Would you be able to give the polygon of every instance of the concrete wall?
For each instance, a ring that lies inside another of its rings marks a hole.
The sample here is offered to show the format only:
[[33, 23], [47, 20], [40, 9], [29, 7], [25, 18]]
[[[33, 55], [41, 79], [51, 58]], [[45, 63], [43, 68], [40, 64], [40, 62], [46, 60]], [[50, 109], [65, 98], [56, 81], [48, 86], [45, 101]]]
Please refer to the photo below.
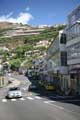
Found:
[[4, 76], [0, 76], [0, 87], [3, 87], [7, 85], [8, 83], [8, 79]]

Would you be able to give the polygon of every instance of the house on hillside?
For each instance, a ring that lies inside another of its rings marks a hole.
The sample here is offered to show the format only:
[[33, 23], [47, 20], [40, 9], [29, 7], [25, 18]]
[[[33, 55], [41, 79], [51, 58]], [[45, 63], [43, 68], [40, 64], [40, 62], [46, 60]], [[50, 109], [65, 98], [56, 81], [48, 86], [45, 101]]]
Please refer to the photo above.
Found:
[[46, 47], [47, 48], [50, 44], [51, 43], [47, 40], [43, 40], [38, 42], [37, 42], [35, 46], [36, 47]]

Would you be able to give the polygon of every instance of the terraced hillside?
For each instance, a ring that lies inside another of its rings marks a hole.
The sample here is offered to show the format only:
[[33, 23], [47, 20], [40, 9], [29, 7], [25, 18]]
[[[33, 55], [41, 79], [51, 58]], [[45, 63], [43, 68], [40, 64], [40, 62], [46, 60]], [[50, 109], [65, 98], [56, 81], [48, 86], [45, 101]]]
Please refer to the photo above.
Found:
[[[48, 46], [49, 46], [52, 40], [54, 40], [54, 39], [60, 30], [64, 29], [65, 27], [65, 25], [60, 25], [56, 27], [52, 26], [53, 27], [48, 27], [44, 29], [36, 28], [34, 28], [28, 25], [17, 24], [16, 27], [14, 24], [11, 28], [9, 27], [5, 29], [0, 29], [0, 45], [5, 46], [9, 48], [11, 52], [11, 54], [14, 54], [9, 60], [11, 64], [14, 63], [16, 62], [14, 61], [16, 61], [21, 64], [21, 63], [27, 59], [28, 60], [27, 65], [29, 65], [30, 66], [34, 58], [35, 59], [39, 57], [44, 55]], [[21, 35], [22, 34], [18, 35], [16, 33], [15, 37], [14, 35], [12, 36], [4, 36], [4, 34], [7, 34], [5, 33], [10, 32], [9, 34], [11, 33], [12, 35], [12, 30], [17, 31], [15, 30], [20, 30], [22, 33], [24, 30], [24, 34], [26, 30], [27, 31], [29, 32], [29, 30], [31, 34]], [[32, 33], [34, 30], [36, 34], [32, 34]]]

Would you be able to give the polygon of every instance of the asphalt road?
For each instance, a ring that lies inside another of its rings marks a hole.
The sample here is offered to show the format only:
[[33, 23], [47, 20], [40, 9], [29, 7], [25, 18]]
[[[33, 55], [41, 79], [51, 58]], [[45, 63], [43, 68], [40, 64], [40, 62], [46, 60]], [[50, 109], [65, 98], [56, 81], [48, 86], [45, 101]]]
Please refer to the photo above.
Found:
[[[21, 81], [21, 85], [20, 86], [22, 90], [23, 94], [23, 98], [18, 99], [14, 99], [8, 100], [4, 98], [6, 97], [1, 97], [1, 94], [0, 97], [0, 120], [80, 120], [80, 107], [76, 105], [70, 103], [66, 103], [62, 101], [60, 101], [52, 100], [40, 95], [36, 92], [37, 93], [29, 92], [28, 93], [27, 89], [30, 83], [26, 77], [15, 75], [17, 76], [12, 75], [13, 78], [13, 76]], [[5, 93], [3, 92], [7, 90], [6, 89], [2, 89], [3, 93]]]

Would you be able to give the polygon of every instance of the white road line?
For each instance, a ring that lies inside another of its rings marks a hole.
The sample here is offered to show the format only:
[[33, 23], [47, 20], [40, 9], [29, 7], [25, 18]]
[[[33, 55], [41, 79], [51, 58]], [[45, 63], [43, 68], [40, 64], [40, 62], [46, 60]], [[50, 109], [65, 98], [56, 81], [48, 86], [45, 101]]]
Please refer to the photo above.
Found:
[[31, 97], [27, 97], [27, 99], [32, 100], [33, 100], [35, 99]]
[[25, 99], [24, 98], [20, 98], [20, 100], [24, 101]]
[[57, 101], [44, 101], [44, 103], [51, 105], [62, 110], [65, 109], [63, 107], [53, 104], [53, 103]]
[[47, 100], [49, 101], [45, 101], [43, 102], [48, 104], [49, 103], [53, 103], [57, 101], [51, 101]]
[[11, 99], [11, 101], [16, 101], [16, 99]]
[[59, 106], [54, 104], [48, 103], [49, 104], [53, 106], [62, 110], [65, 109], [61, 106]]
[[37, 96], [34, 97], [37, 99], [43, 99], [41, 97]]
[[2, 99], [2, 102], [7, 102], [7, 99]]

